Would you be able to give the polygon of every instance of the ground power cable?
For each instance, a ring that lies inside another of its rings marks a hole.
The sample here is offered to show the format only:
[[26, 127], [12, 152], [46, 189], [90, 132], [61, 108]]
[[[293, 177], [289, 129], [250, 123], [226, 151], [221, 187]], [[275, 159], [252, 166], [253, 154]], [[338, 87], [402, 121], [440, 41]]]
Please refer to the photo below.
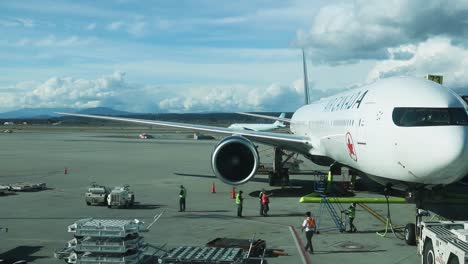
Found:
[[390, 208], [390, 204], [388, 199], [389, 197], [389, 193], [387, 192], [386, 191], [385, 195], [387, 207], [387, 213], [386, 224], [384, 233], [382, 233], [376, 232], [377, 235], [381, 237], [385, 237], [388, 232], [389, 227], [395, 238], [397, 238], [401, 240], [404, 240], [405, 238], [399, 234], [397, 236], [397, 232], [395, 232], [396, 227], [395, 229], [394, 227], [391, 218]]

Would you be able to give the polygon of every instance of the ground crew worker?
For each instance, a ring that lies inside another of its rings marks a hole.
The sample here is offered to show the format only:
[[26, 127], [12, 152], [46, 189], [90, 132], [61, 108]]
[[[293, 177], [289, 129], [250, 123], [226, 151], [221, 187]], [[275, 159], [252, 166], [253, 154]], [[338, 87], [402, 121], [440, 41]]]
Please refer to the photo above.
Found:
[[262, 197], [265, 192], [265, 189], [262, 189], [262, 191], [260, 191], [259, 195], [260, 211], [260, 216], [263, 216], [263, 206]]
[[316, 230], [316, 221], [314, 217], [311, 217], [311, 212], [306, 212], [306, 218], [303, 223], [302, 226], [302, 232], [306, 231], [306, 240], [307, 242], [305, 248], [306, 252], [309, 248], [311, 254], [314, 252], [312, 244], [312, 237]]
[[242, 194], [243, 192], [241, 191], [240, 190], [236, 196], [236, 201], [235, 201], [237, 205], [237, 215], [238, 217], [242, 217], [243, 202], [244, 198], [243, 199]]
[[263, 192], [261, 202], [262, 200], [262, 206], [263, 210], [262, 215], [264, 216], [268, 216], [269, 206], [270, 201], [269, 200], [267, 192], [265, 192], [267, 191]]
[[348, 209], [346, 213], [348, 214], [349, 220], [350, 230], [347, 232], [356, 232], [357, 230], [353, 223], [355, 216], [356, 204], [357, 203], [353, 202]]
[[186, 202], [186, 198], [187, 192], [184, 186], [182, 185], [180, 185], [179, 200], [179, 208], [180, 208], [179, 212], [185, 212]]

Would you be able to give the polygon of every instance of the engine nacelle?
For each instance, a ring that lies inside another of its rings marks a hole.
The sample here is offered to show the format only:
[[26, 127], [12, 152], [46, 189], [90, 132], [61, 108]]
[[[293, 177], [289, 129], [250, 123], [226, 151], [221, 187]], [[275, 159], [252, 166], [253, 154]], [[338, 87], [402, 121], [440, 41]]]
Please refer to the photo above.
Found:
[[254, 144], [246, 138], [241, 136], [230, 136], [221, 140], [215, 148], [212, 154], [211, 161], [213, 170], [216, 176], [224, 182], [233, 185], [237, 185], [245, 183], [251, 179], [256, 173], [260, 161], [258, 152]]

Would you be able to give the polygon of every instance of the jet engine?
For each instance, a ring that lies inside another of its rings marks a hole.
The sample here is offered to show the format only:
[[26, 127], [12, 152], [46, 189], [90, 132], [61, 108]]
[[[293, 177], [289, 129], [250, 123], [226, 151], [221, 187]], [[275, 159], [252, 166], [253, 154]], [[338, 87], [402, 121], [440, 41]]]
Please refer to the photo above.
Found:
[[221, 140], [215, 148], [212, 154], [211, 161], [213, 170], [216, 176], [224, 182], [233, 185], [237, 185], [245, 183], [251, 179], [256, 173], [259, 163], [259, 154], [254, 144], [246, 138], [241, 136], [230, 136]]

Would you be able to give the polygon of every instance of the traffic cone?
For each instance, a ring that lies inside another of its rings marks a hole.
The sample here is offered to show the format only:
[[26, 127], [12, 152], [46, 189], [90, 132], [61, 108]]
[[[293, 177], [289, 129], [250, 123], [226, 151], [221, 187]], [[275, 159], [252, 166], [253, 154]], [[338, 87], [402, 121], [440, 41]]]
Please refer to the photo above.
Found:
[[211, 193], [216, 193], [215, 188], [215, 184], [216, 183], [212, 182], [211, 189]]
[[236, 192], [235, 187], [232, 187], [231, 198], [234, 199], [235, 199], [236, 195]]
[[68, 172], [67, 168], [64, 169], [64, 174], [67, 174]]

